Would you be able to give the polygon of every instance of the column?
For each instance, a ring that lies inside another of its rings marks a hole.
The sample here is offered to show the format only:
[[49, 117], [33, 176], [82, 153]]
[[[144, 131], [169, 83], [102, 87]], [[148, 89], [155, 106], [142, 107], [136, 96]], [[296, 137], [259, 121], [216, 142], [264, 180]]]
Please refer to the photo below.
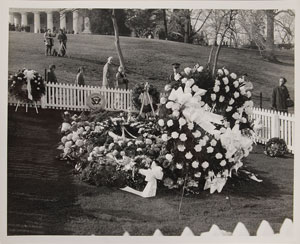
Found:
[[14, 17], [14, 25], [16, 26], [20, 26], [21, 22], [20, 21], [20, 16], [17, 14], [15, 14]]
[[74, 34], [78, 34], [78, 26], [79, 14], [78, 10], [74, 10], [73, 13], [73, 28]]
[[52, 32], [53, 30], [53, 12], [51, 11], [52, 12], [47, 12], [47, 29], [51, 29]]
[[40, 33], [40, 14], [39, 12], [35, 12], [34, 15], [34, 33]]
[[65, 12], [61, 12], [60, 15], [60, 29], [66, 29], [66, 16]]
[[28, 24], [27, 12], [23, 12], [22, 14], [21, 12], [21, 25], [23, 26], [27, 26]]
[[9, 13], [9, 22], [10, 24], [14, 24], [14, 17], [13, 13]]

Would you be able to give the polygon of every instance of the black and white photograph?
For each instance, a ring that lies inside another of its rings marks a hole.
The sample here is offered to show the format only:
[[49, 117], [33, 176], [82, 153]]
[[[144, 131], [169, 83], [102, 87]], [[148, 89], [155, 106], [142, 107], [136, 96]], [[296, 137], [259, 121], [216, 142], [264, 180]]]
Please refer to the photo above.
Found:
[[48, 237], [68, 236], [101, 237], [151, 237], [155, 238], [186, 237], [198, 242], [204, 238], [269, 238], [276, 241], [286, 238], [299, 238], [295, 228], [296, 150], [296, 118], [295, 59], [297, 2], [291, 1], [268, 1], [265, 7], [261, 1], [225, 1], [213, 5], [179, 1], [163, 5], [145, 1], [145, 6], [131, 2], [89, 2], [31, 1], [29, 5], [24, 1], [12, 2], [3, 11], [8, 18], [3, 17], [7, 58], [2, 56], [3, 70], [3, 109], [4, 137], [3, 184], [5, 205], [3, 243], [10, 243], [11, 238]]

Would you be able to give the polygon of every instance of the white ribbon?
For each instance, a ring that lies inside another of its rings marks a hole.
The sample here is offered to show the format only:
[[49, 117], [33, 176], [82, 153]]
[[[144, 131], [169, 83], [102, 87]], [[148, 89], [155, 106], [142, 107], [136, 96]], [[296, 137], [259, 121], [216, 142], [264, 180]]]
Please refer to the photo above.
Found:
[[173, 89], [169, 96], [169, 100], [179, 104], [184, 107], [182, 112], [186, 119], [190, 122], [195, 122], [200, 126], [206, 131], [211, 134], [213, 134], [217, 132], [213, 123], [218, 124], [222, 124], [223, 117], [221, 115], [215, 114], [211, 112], [206, 110], [204, 106], [201, 106], [201, 95], [205, 94], [207, 90], [199, 89], [192, 97], [190, 85], [187, 81], [184, 91], [183, 91], [182, 87], [178, 88], [177, 90]]
[[142, 192], [140, 191], [138, 191], [130, 187], [121, 188], [121, 190], [123, 190], [140, 196], [145, 198], [152, 197], [156, 196], [157, 184], [157, 180], [161, 180], [163, 177], [163, 172], [161, 167], [157, 166], [155, 162], [153, 162], [150, 169], [145, 170], [140, 168], [139, 173], [146, 176], [145, 179], [148, 182], [146, 186]]
[[34, 77], [34, 71], [32, 70], [25, 70], [24, 73], [26, 79], [27, 77], [27, 84], [28, 98], [29, 100], [33, 100], [32, 93], [31, 85], [31, 81]]
[[225, 185], [228, 178], [220, 175], [214, 176], [216, 175], [212, 172], [210, 172], [207, 178], [205, 183], [204, 190], [210, 189], [210, 194], [212, 194], [216, 191], [218, 191], [218, 193], [220, 193]]

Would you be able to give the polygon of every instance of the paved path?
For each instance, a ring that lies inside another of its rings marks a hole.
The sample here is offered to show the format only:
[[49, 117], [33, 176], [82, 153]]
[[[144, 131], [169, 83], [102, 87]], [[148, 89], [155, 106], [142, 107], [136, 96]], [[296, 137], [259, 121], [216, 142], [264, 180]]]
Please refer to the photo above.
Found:
[[14, 112], [13, 108], [9, 106], [8, 125], [8, 231], [8, 235], [25, 235], [46, 234], [50, 235], [59, 234], [72, 234], [71, 230], [64, 229], [64, 223], [68, 221], [79, 214], [81, 210], [80, 206], [76, 204], [76, 198], [82, 186], [78, 185], [74, 180], [71, 170], [72, 168], [65, 163], [55, 159], [58, 152], [55, 149], [59, 140], [58, 127], [61, 121], [61, 115], [62, 111], [48, 110], [41, 110], [39, 114], [35, 114], [35, 110], [31, 109], [25, 114], [25, 108], [19, 108], [18, 112]]

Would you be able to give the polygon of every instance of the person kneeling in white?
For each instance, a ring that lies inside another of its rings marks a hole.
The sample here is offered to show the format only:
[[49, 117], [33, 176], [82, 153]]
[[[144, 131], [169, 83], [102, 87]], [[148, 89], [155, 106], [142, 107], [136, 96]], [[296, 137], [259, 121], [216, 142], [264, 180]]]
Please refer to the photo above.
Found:
[[139, 173], [146, 176], [145, 179], [148, 182], [146, 186], [142, 192], [140, 191], [138, 191], [130, 187], [121, 188], [121, 190], [123, 190], [140, 196], [145, 198], [152, 197], [156, 196], [157, 184], [157, 180], [161, 180], [163, 177], [163, 172], [161, 167], [156, 165], [155, 161], [151, 164], [151, 168], [146, 170], [145, 169], [141, 169], [140, 168]]

